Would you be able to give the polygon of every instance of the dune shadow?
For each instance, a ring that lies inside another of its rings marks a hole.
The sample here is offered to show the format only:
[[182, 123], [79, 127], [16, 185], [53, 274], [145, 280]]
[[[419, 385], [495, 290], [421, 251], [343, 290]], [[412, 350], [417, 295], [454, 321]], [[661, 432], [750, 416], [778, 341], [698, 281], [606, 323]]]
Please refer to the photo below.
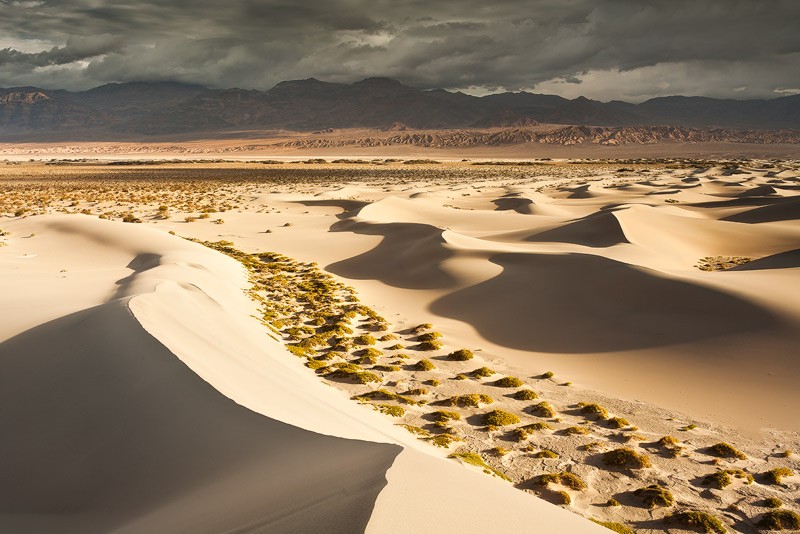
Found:
[[575, 220], [554, 228], [528, 236], [524, 241], [537, 242], [556, 242], [577, 244], [597, 248], [606, 248], [617, 244], [629, 242], [618, 220], [611, 210], [603, 210]]
[[434, 226], [416, 223], [392, 223], [378, 224], [350, 221], [340, 221], [330, 228], [330, 232], [347, 231], [363, 235], [379, 235], [384, 239], [373, 249], [362, 254], [325, 266], [326, 270], [340, 276], [353, 279], [375, 279], [392, 286], [408, 289], [434, 289], [452, 287], [455, 283], [454, 278], [440, 268], [440, 264], [453, 255], [444, 245], [443, 230]]
[[393, 445], [364, 442], [321, 435], [257, 414], [233, 402], [199, 377], [138, 324], [123, 301], [115, 301], [46, 323], [0, 343], [0, 453], [0, 532], [52, 532], [175, 531], [364, 532], [377, 496], [386, 484], [385, 474], [401, 449]]
[[720, 219], [726, 221], [754, 224], [761, 223], [800, 219], [800, 197], [780, 197], [776, 199], [761, 199], [768, 205], [764, 205]]
[[782, 269], [796, 268], [800, 267], [800, 248], [787, 251], [764, 257], [729, 269], [731, 271], [748, 271], [759, 270]]
[[519, 197], [503, 197], [491, 201], [496, 207], [496, 211], [514, 211], [521, 214], [532, 214], [531, 206], [533, 205], [533, 201], [531, 199]]
[[330, 199], [328, 200], [308, 200], [294, 201], [295, 203], [309, 207], [336, 207], [342, 209], [342, 213], [336, 214], [336, 217], [341, 220], [356, 217], [362, 208], [370, 204], [370, 202], [345, 199]]
[[665, 346], [766, 329], [778, 325], [778, 319], [763, 308], [728, 294], [687, 282], [661, 277], [647, 270], [598, 256], [579, 254], [560, 255], [506, 253], [493, 256], [489, 260], [503, 268], [499, 276], [445, 296], [430, 304], [431, 312], [470, 323], [489, 341], [511, 348], [552, 353], [585, 353], [629, 350]]

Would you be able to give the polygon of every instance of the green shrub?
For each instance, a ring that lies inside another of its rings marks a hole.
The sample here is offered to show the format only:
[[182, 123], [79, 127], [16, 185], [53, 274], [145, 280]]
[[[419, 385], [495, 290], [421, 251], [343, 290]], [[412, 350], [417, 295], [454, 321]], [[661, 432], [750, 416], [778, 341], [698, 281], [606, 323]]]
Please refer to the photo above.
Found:
[[460, 349], [451, 353], [447, 356], [449, 360], [458, 361], [467, 361], [473, 358], [474, 354], [470, 350], [466, 349]]
[[533, 390], [527, 389], [521, 389], [514, 393], [513, 398], [517, 400], [535, 400], [538, 396]]
[[606, 465], [613, 467], [635, 469], [647, 468], [652, 465], [648, 456], [637, 452], [629, 448], [620, 448], [605, 452], [602, 459]]
[[652, 509], [658, 507], [668, 507], [673, 505], [675, 501], [674, 496], [664, 487], [657, 485], [651, 485], [646, 487], [635, 490], [634, 495], [640, 498], [646, 507]]
[[442, 384], [441, 383], [439, 380], [436, 379], [432, 379], [425, 382], [426, 384], [431, 386], [433, 387], [437, 387]]
[[782, 477], [787, 477], [794, 476], [794, 472], [792, 470], [785, 467], [779, 467], [763, 473], [763, 478], [767, 484], [778, 485], [782, 484]]
[[698, 528], [707, 533], [726, 534], [726, 530], [723, 524], [715, 517], [705, 512], [697, 511], [680, 511], [672, 514], [668, 519], [674, 520], [683, 525], [697, 529]]
[[603, 407], [595, 403], [588, 404], [586, 403], [579, 403], [578, 405], [581, 409], [581, 413], [587, 415], [595, 415], [602, 419], [606, 419], [608, 416], [607, 410]]
[[473, 407], [479, 407], [480, 404], [490, 404], [494, 402], [493, 398], [487, 395], [481, 394], [464, 394], [466, 395], [454, 396], [442, 401], [442, 404], [450, 406]]
[[418, 349], [424, 351], [433, 351], [438, 350], [442, 348], [442, 344], [437, 341], [426, 341], [419, 344]]
[[405, 391], [403, 395], [407, 395], [416, 396], [425, 395], [429, 393], [429, 390], [426, 388], [415, 388]]
[[316, 370], [326, 367], [327, 365], [324, 361], [314, 360], [309, 360], [304, 364], [311, 369]]
[[748, 457], [742, 452], [738, 450], [728, 443], [720, 442], [708, 448], [709, 453], [714, 456], [722, 458], [735, 458], [744, 460]]
[[417, 341], [422, 342], [426, 342], [434, 341], [442, 337], [443, 337], [441, 333], [433, 331], [435, 332], [429, 332], [422, 334], [417, 337]]
[[555, 411], [549, 403], [545, 401], [543, 401], [531, 407], [531, 413], [539, 417], [546, 418], [550, 418], [555, 416]]
[[555, 495], [557, 498], [556, 504], [569, 505], [571, 504], [571, 497], [567, 492], [563, 491], [555, 491]]
[[578, 491], [584, 490], [587, 486], [583, 480], [578, 476], [569, 472], [563, 471], [559, 473], [553, 473], [541, 475], [538, 479], [538, 483], [541, 485], [546, 486], [551, 483], [557, 483]]
[[505, 480], [510, 482], [510, 479], [506, 475], [486, 464], [480, 455], [472, 452], [458, 452], [450, 455], [449, 458], [456, 458], [468, 464], [482, 468], [486, 473], [495, 475]]
[[756, 525], [759, 529], [766, 530], [795, 530], [800, 529], [800, 516], [795, 512], [788, 510], [773, 510], [764, 514]]
[[668, 435], [661, 438], [657, 441], [657, 444], [662, 447], [667, 448], [673, 447], [679, 444], [679, 440], [677, 438]]
[[703, 485], [709, 485], [717, 489], [722, 489], [731, 484], [732, 481], [731, 476], [745, 480], [746, 485], [752, 483], [754, 479], [752, 475], [740, 469], [724, 469], [716, 472], [705, 477], [702, 482]]
[[520, 423], [520, 420], [518, 416], [502, 410], [493, 410], [483, 415], [483, 423], [488, 426], [494, 426], [498, 427]]
[[493, 448], [489, 450], [489, 453], [497, 457], [502, 457], [509, 453], [510, 451], [511, 450], [501, 447], [493, 447]]
[[435, 411], [430, 414], [435, 422], [442, 422], [440, 423], [448, 422], [452, 420], [456, 421], [461, 420], [461, 416], [459, 413], [452, 411], [441, 410], [439, 411]]
[[424, 323], [418, 325], [411, 330], [411, 333], [415, 335], [419, 334], [424, 331], [433, 328], [433, 325], [429, 323]]
[[380, 337], [378, 341], [384, 342], [398, 339], [398, 336], [390, 333], [391, 334], [386, 334]]
[[769, 508], [779, 508], [784, 504], [781, 500], [775, 497], [768, 497], [762, 502], [762, 506]]
[[505, 387], [509, 388], [514, 387], [519, 387], [524, 384], [521, 379], [511, 376], [506, 376], [494, 382], [494, 385], [500, 387]]
[[355, 344], [364, 346], [365, 345], [374, 345], [376, 342], [376, 338], [371, 335], [367, 334], [363, 334], [355, 337], [353, 340]]
[[534, 454], [533, 455], [534, 458], [543, 458], [552, 459], [560, 457], [557, 453], [549, 449], [543, 449]]
[[462, 441], [460, 438], [451, 434], [439, 434], [426, 439], [430, 442], [435, 446], [444, 448], [448, 448], [452, 443]]
[[496, 372], [486, 366], [473, 370], [471, 373], [472, 376], [478, 378], [483, 378], [491, 376]]
[[[605, 522], [590, 518], [590, 520], [606, 528], [619, 534], [635, 534], [634, 530], [620, 523], [614, 522]], [[615, 505], [609, 505], [612, 506], [619, 506], [619, 502]], [[610, 499], [609, 502], [613, 501], [616, 502], [614, 499]]]
[[607, 506], [612, 507], [618, 507], [622, 505], [614, 498], [610, 498], [606, 503]]
[[610, 428], [618, 429], [630, 426], [630, 423], [626, 419], [619, 417], [613, 417], [606, 420]]
[[429, 371], [435, 369], [435, 365], [431, 361], [427, 359], [422, 359], [415, 364], [414, 369], [418, 371]]
[[468, 379], [467, 375], [466, 375], [462, 373], [458, 373], [454, 378], [454, 380], [466, 380]]
[[391, 346], [387, 347], [387, 350], [400, 350], [404, 349], [404, 346], [403, 345], [398, 343]]
[[568, 427], [561, 431], [566, 435], [584, 435], [589, 433], [588, 429], [584, 427], [576, 426]]
[[396, 365], [375, 365], [372, 369], [376, 371], [391, 372], [396, 372], [401, 370], [401, 367], [400, 367]]
[[405, 413], [405, 409], [399, 406], [393, 405], [376, 405], [375, 408], [380, 411], [380, 412], [393, 417], [402, 417]]
[[430, 432], [420, 427], [415, 426], [406, 424], [402, 424], [401, 426], [411, 433], [423, 437], [430, 437]]
[[540, 378], [545, 379], [549, 379], [553, 377], [555, 375], [551, 372], [550, 371], [546, 372], [541, 375], [540, 374]]

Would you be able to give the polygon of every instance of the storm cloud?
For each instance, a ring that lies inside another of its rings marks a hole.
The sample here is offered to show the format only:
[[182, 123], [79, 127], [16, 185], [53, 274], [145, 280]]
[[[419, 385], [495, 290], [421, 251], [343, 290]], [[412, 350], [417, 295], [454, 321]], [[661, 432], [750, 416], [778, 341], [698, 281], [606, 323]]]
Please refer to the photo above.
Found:
[[800, 92], [800, 35], [795, 26], [800, 17], [800, 2], [789, 0], [675, 0], [669, 1], [595, 0], [436, 0], [336, 0], [300, 3], [276, 0], [179, 0], [167, 2], [152, 0], [0, 0], [0, 86], [35, 85], [48, 88], [82, 89], [110, 82], [139, 81], [183, 81], [211, 86], [267, 89], [282, 80], [314, 77], [328, 81], [349, 82], [371, 76], [389, 76], [423, 89], [440, 87], [480, 94], [503, 90], [528, 90], [574, 96], [635, 101], [661, 95], [686, 94], [736, 98], [769, 98]]

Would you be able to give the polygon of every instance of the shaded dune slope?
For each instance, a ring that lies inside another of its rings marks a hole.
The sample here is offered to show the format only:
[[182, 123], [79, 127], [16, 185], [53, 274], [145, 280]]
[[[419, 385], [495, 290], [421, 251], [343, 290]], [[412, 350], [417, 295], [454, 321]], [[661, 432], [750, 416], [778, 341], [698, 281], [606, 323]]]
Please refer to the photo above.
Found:
[[778, 320], [771, 313], [755, 305], [727, 294], [698, 285], [659, 276], [654, 272], [598, 256], [579, 254], [556, 255], [534, 254], [497, 254], [489, 259], [504, 268], [501, 274], [487, 281], [452, 293], [433, 302], [431, 312], [464, 321], [475, 326], [482, 335], [493, 342], [517, 349], [557, 353], [587, 353], [648, 348], [700, 340], [737, 333], [766, 329], [778, 325]]
[[317, 434], [259, 415], [238, 405], [204, 382], [139, 326], [123, 301], [116, 301], [47, 323], [0, 344], [0, 404], [17, 408], [0, 412], [3, 435], [0, 439], [0, 478], [17, 483], [0, 485], [0, 529], [6, 531], [135, 532], [146, 526], [178, 531], [215, 532], [242, 529], [269, 532], [363, 532], [376, 497], [386, 483], [385, 474], [401, 449], [397, 446], [344, 439]]

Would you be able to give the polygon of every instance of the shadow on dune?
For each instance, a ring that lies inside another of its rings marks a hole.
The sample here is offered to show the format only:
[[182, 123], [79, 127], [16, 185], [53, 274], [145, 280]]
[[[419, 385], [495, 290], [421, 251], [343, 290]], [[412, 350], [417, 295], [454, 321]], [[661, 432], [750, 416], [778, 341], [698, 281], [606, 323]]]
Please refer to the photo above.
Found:
[[618, 220], [610, 210], [604, 210], [567, 223], [555, 228], [529, 236], [524, 240], [534, 242], [554, 242], [569, 243], [598, 248], [603, 248], [622, 243], [629, 243], [627, 238]]
[[489, 341], [511, 348], [552, 353], [585, 353], [629, 350], [664, 346], [770, 328], [778, 324], [777, 319], [767, 311], [741, 299], [701, 286], [661, 277], [639, 268], [598, 256], [578, 254], [554, 255], [508, 253], [495, 255], [490, 260], [504, 269], [501, 274], [487, 281], [440, 298], [430, 306], [431, 312], [470, 323]]
[[785, 198], [781, 197], [765, 205], [720, 219], [725, 221], [755, 224], [760, 223], [800, 219], [800, 198], [796, 197]]
[[374, 279], [393, 286], [408, 289], [432, 289], [452, 287], [456, 280], [440, 268], [440, 264], [453, 255], [444, 246], [443, 230], [434, 226], [415, 223], [394, 223], [378, 224], [349, 221], [342, 221], [333, 225], [329, 231], [336, 232], [345, 231], [363, 235], [376, 235], [383, 236], [383, 240], [373, 249], [362, 254], [325, 266], [326, 271], [351, 279]]
[[347, 219], [357, 216], [361, 209], [371, 202], [343, 199], [330, 199], [328, 200], [310, 200], [294, 201], [298, 204], [310, 207], [315, 207], [319, 206], [324, 207], [337, 207], [343, 210], [343, 212], [335, 215], [338, 219]]
[[731, 271], [746, 271], [795, 268], [800, 267], [800, 248], [764, 257], [729, 269]]
[[385, 474], [401, 449], [397, 446], [343, 439], [317, 434], [259, 415], [233, 402], [201, 379], [140, 326], [122, 301], [114, 301], [31, 329], [0, 344], [0, 502], [0, 531], [7, 532], [318, 532], [364, 532], [378, 494], [386, 484]]
[[531, 205], [533, 205], [533, 201], [527, 198], [517, 197], [504, 197], [493, 200], [492, 203], [497, 206], [496, 211], [514, 211], [521, 214], [532, 214]]

